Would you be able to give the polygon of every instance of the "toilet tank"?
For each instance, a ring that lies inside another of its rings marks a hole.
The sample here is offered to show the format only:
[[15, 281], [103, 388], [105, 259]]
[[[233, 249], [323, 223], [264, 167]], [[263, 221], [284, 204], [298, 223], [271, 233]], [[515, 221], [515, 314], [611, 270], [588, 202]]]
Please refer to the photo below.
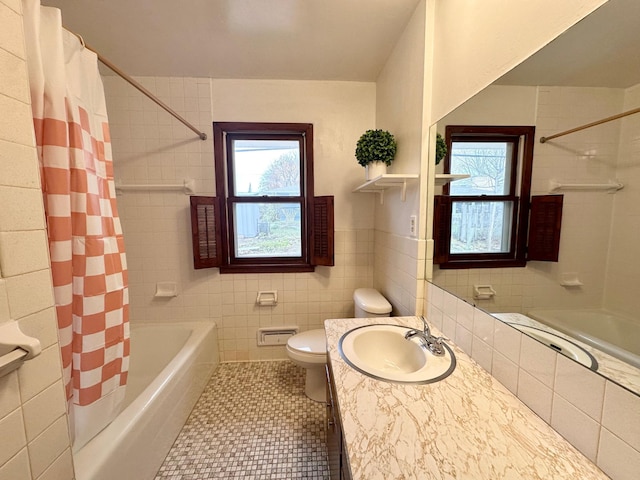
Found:
[[382, 294], [373, 288], [360, 288], [355, 290], [353, 297], [354, 301], [355, 313], [355, 318], [380, 317], [385, 317], [390, 316], [392, 306]]

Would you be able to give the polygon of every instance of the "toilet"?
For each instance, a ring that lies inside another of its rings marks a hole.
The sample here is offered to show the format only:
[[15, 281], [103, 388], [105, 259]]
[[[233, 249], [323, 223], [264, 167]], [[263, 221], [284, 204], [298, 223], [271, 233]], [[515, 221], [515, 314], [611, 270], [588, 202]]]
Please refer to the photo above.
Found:
[[354, 298], [355, 318], [389, 317], [393, 308], [384, 296], [374, 288], [359, 288], [354, 291], [353, 300]]
[[317, 402], [326, 402], [326, 384], [325, 367], [327, 359], [327, 353], [325, 329], [315, 329], [302, 332], [292, 336], [288, 339], [286, 348], [289, 358], [298, 366], [306, 369], [305, 392], [306, 396]]
[[[326, 380], [325, 367], [327, 359], [326, 337], [324, 329], [315, 329], [302, 332], [292, 336], [288, 339], [286, 348], [289, 358], [297, 365], [306, 369], [305, 392], [306, 396], [317, 402], [326, 402]], [[389, 316], [392, 309], [391, 305], [377, 290], [370, 288], [358, 288], [354, 293], [355, 318], [380, 317]]]

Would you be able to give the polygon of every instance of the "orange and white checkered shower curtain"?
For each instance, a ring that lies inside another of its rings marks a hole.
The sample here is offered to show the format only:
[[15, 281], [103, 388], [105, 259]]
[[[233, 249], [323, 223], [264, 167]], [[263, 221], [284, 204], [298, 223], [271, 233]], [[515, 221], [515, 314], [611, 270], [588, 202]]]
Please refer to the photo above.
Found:
[[63, 368], [75, 449], [79, 448], [109, 423], [118, 412], [123, 399], [128, 369], [129, 348], [127, 272], [123, 237], [117, 211], [108, 123], [102, 82], [99, 74], [96, 55], [83, 47], [75, 36], [62, 28], [60, 10], [41, 6], [39, 0], [22, 0], [35, 136], [39, 155]]

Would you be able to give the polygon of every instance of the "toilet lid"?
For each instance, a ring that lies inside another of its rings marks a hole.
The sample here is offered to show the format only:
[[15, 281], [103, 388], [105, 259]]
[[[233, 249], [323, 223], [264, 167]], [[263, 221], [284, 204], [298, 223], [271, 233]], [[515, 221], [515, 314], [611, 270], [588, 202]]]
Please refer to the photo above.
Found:
[[315, 354], [326, 354], [326, 338], [324, 329], [316, 329], [299, 333], [289, 338], [287, 342], [290, 348]]
[[354, 300], [357, 306], [368, 313], [377, 314], [389, 314], [392, 310], [392, 306], [376, 289], [370, 288], [357, 288], [354, 293]]

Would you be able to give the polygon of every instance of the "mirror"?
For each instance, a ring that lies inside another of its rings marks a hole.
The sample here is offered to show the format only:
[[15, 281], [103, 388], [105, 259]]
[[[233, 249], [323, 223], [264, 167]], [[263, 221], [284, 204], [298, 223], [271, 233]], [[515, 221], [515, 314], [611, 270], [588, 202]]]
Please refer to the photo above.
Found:
[[[635, 19], [640, 18], [640, 3], [635, 0], [610, 0], [596, 11], [437, 123], [437, 131], [443, 135], [447, 125], [536, 125], [532, 183], [532, 195], [564, 194], [559, 262], [529, 262], [522, 268], [443, 269], [434, 264], [432, 282], [506, 322], [517, 318], [504, 313], [523, 314], [574, 339], [591, 351], [605, 352], [605, 361], [598, 360], [598, 372], [640, 395], [640, 296], [637, 291], [640, 280], [640, 249], [637, 245], [640, 234], [640, 146], [637, 133], [640, 129], [640, 113], [540, 143], [538, 139], [640, 107], [640, 63], [636, 60], [640, 36]], [[608, 348], [603, 342], [588, 338], [567, 325], [567, 311], [577, 312], [579, 329], [590, 319], [601, 329], [601, 335], [609, 343], [611, 312], [620, 313], [632, 330], [622, 335], [623, 351]], [[550, 310], [562, 311], [561, 320], [552, 319]], [[618, 182], [626, 186], [620, 190], [611, 186]], [[441, 193], [441, 187], [435, 186], [435, 194]], [[637, 350], [627, 356], [625, 349]], [[435, 173], [443, 172], [441, 163]]]

